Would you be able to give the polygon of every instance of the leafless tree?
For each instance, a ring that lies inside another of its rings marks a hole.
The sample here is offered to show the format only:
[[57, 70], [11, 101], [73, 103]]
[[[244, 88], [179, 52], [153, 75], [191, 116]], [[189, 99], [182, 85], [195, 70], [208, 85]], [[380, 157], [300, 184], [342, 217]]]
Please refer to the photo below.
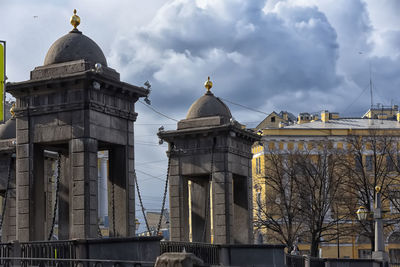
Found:
[[[399, 151], [397, 147], [398, 137], [394, 136], [388, 130], [384, 132], [378, 129], [372, 129], [365, 135], [361, 136], [357, 135], [349, 136], [347, 140], [348, 159], [345, 163], [348, 177], [346, 180], [346, 194], [350, 195], [353, 200], [348, 206], [349, 214], [354, 214], [358, 206], [362, 206], [368, 210], [371, 215], [369, 220], [363, 222], [359, 222], [360, 230], [359, 234], [369, 238], [372, 250], [374, 249], [374, 226], [372, 216], [374, 201], [375, 188], [379, 186], [382, 194], [382, 202], [386, 203], [384, 212], [388, 212], [390, 207], [395, 210], [400, 210], [399, 188], [400, 184], [400, 166], [398, 160]], [[393, 224], [399, 221], [400, 217], [400, 213], [395, 212], [391, 214], [390, 219], [385, 221], [384, 227], [393, 227]]]
[[302, 150], [297, 152], [296, 163], [296, 169], [297, 173], [295, 182], [299, 190], [298, 195], [301, 203], [299, 207], [301, 219], [304, 223], [304, 228], [308, 234], [308, 241], [310, 244], [310, 252], [311, 256], [317, 256], [320, 242], [329, 242], [337, 238], [338, 232], [334, 230], [337, 228], [338, 221], [342, 221], [347, 218], [347, 214], [336, 211], [335, 216], [333, 213], [334, 206], [342, 200], [341, 196], [343, 182], [346, 178], [346, 174], [343, 167], [343, 152], [333, 148], [332, 143], [328, 140], [315, 142], [315, 148]]
[[295, 177], [296, 176], [295, 165], [295, 155], [292, 153], [280, 153], [279, 151], [271, 149], [265, 153], [265, 161], [264, 170], [260, 172], [267, 175], [258, 180], [262, 183], [256, 185], [259, 191], [256, 198], [256, 206], [255, 225], [258, 230], [264, 230], [271, 231], [276, 240], [287, 246], [289, 252], [291, 251], [296, 240], [303, 226], [299, 212], [300, 199], [298, 197], [298, 190]]
[[296, 149], [283, 151], [270, 150], [266, 151], [265, 172], [264, 182], [266, 186], [265, 195], [265, 201], [256, 201], [261, 203], [257, 203], [257, 213], [255, 225], [260, 229], [264, 228], [276, 233], [277, 238], [290, 249], [301, 232], [311, 245], [310, 253], [313, 257], [318, 255], [319, 244], [324, 240], [329, 241], [336, 238], [337, 231], [332, 230], [337, 227], [337, 220], [343, 220], [347, 215], [333, 216], [331, 207], [338, 202], [339, 189], [344, 178], [343, 165], [343, 155], [333, 148], [329, 141], [318, 143], [314, 149]]

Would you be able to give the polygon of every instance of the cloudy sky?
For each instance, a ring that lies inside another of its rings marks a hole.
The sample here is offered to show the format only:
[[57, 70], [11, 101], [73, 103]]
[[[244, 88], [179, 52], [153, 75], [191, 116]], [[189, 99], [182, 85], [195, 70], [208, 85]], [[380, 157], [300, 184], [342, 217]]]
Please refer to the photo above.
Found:
[[[373, 102], [386, 105], [400, 104], [400, 20], [400, 1], [396, 0], [280, 0], [152, 0], [146, 1], [132, 0], [110, 1], [103, 0], [89, 1], [0, 0], [1, 13], [0, 20], [0, 39], [7, 41], [7, 76], [11, 82], [27, 80], [31, 69], [42, 64], [47, 50], [54, 41], [71, 30], [69, 19], [75, 7], [81, 19], [80, 30], [99, 44], [107, 59], [109, 66], [120, 72], [122, 80], [140, 86], [148, 79], [152, 85], [151, 99], [153, 108], [177, 120], [184, 118], [191, 103], [204, 93], [203, 83], [209, 75], [214, 83], [213, 92], [225, 100], [237, 120], [252, 128], [272, 111], [288, 110], [296, 115], [300, 112], [319, 112], [324, 109], [337, 112], [344, 116], [361, 116], [370, 106], [369, 82], [370, 70], [373, 83]], [[144, 197], [146, 208], [150, 210], [159, 208], [167, 161], [165, 154], [166, 144], [160, 146], [155, 135], [159, 126], [163, 125], [168, 129], [176, 129], [176, 122], [156, 114], [142, 103], [137, 103], [139, 115], [135, 128], [137, 173]], [[257, 112], [241, 107], [236, 103], [261, 111]]]

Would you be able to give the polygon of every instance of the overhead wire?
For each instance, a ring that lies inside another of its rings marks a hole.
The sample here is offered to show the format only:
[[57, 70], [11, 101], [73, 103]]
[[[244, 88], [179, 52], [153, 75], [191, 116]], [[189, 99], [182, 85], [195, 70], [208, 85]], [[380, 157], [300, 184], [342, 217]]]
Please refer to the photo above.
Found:
[[145, 106], [153, 111], [159, 115], [174, 121], [177, 122], [179, 121], [175, 119], [157, 110], [151, 106], [147, 104], [140, 100], [137, 101], [141, 103]]

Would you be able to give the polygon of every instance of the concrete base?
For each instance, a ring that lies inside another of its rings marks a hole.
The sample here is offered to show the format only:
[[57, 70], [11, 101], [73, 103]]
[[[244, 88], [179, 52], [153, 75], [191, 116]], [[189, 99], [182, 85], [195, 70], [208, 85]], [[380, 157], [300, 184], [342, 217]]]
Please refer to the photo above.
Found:
[[387, 252], [385, 251], [373, 251], [372, 254], [372, 259], [379, 261], [386, 262], [390, 261], [389, 260], [389, 257]]

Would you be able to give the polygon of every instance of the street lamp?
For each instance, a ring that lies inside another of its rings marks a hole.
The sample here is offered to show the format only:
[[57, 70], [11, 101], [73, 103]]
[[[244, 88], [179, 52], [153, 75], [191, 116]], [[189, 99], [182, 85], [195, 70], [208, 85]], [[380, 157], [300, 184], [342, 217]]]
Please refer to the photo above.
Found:
[[[375, 227], [375, 248], [372, 254], [372, 258], [384, 262], [388, 262], [388, 255], [385, 250], [384, 246], [383, 227], [382, 215], [381, 204], [381, 187], [376, 185], [375, 190], [375, 197], [373, 215]], [[369, 212], [366, 208], [361, 206], [356, 212], [357, 216], [360, 221], [366, 221], [368, 217]]]
[[360, 206], [358, 210], [356, 212], [357, 216], [359, 221], [366, 221], [368, 217], [369, 212], [368, 211], [364, 206]]
[[135, 221], [135, 230], [138, 231], [140, 224], [139, 220], [136, 218]]

